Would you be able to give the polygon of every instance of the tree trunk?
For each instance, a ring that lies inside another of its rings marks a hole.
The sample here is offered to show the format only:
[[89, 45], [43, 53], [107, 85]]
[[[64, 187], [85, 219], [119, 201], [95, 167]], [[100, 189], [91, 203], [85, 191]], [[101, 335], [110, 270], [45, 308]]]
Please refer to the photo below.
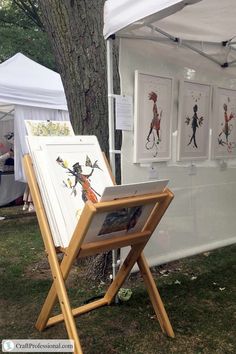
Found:
[[70, 117], [74, 130], [76, 134], [93, 134], [97, 136], [100, 144], [103, 151], [108, 151], [108, 123], [107, 98], [106, 57], [105, 42], [103, 36], [103, 10], [104, 0], [39, 0], [39, 4], [42, 12], [42, 20], [50, 39], [59, 71], [61, 75], [67, 100]]
[[[42, 14], [42, 21], [50, 39], [59, 71], [61, 75], [67, 100], [70, 117], [75, 133], [84, 135], [89, 134], [93, 134], [97, 136], [101, 147], [104, 152], [108, 153], [108, 139], [109, 135], [108, 126], [107, 80], [106, 73], [106, 53], [105, 42], [103, 36], [103, 12], [104, 0], [38, 0]], [[111, 254], [105, 254], [97, 255], [90, 264], [88, 276], [96, 278], [107, 278], [107, 271], [110, 271], [108, 259], [111, 259]], [[119, 93], [118, 68], [117, 55], [114, 61], [116, 66], [115, 75], [115, 92]], [[116, 149], [120, 149], [121, 139], [121, 133], [119, 132], [116, 137]], [[120, 179], [120, 172], [118, 166], [117, 177], [118, 182]]]

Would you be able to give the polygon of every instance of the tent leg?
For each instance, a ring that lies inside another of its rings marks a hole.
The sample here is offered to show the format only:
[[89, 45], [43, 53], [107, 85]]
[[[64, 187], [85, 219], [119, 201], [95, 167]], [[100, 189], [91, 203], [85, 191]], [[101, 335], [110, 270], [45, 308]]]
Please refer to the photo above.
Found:
[[[108, 102], [109, 136], [109, 149], [110, 165], [114, 176], [116, 176], [115, 153], [115, 137], [114, 114], [114, 100], [113, 77], [113, 39], [109, 38], [107, 41], [107, 74], [108, 96]], [[114, 280], [116, 275], [117, 269], [117, 250], [112, 250], [112, 277]]]

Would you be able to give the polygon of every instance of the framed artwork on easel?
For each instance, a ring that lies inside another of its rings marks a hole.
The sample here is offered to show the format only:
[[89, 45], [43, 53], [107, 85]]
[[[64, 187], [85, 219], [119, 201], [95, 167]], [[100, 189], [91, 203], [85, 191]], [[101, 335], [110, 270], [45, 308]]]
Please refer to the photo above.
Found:
[[171, 133], [173, 85], [173, 78], [135, 71], [135, 102], [134, 117], [135, 121], [134, 130], [134, 162], [139, 163], [165, 161], [169, 160], [171, 156]]
[[212, 158], [218, 159], [231, 158], [235, 158], [236, 154], [236, 90], [219, 87], [214, 87], [213, 106], [214, 115], [212, 134]]
[[184, 160], [200, 160], [207, 159], [209, 155], [209, 131], [211, 96], [211, 85], [186, 80], [180, 82], [179, 93], [178, 122], [178, 154], [177, 158], [179, 161]]
[[38, 180], [40, 190], [42, 194], [47, 212], [50, 225], [54, 234], [54, 241], [58, 246], [67, 247], [72, 236], [83, 209], [84, 205], [88, 200], [94, 203], [98, 202], [106, 186], [113, 185], [111, 177], [98, 142], [95, 136], [48, 137], [40, 137], [28, 136], [28, 142]]
[[57, 121], [37, 120], [24, 120], [27, 133], [30, 136], [70, 136], [74, 135], [74, 132], [70, 121]]

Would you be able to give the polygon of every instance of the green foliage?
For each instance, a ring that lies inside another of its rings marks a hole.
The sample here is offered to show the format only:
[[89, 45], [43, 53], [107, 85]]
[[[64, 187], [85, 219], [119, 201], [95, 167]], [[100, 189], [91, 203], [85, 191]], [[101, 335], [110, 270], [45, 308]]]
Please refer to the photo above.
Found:
[[40, 21], [38, 12], [37, 1], [0, 0], [0, 36], [1, 40], [0, 45], [0, 62], [2, 62], [19, 52], [20, 52], [43, 65], [52, 69], [55, 69], [55, 62], [46, 33], [43, 29]]

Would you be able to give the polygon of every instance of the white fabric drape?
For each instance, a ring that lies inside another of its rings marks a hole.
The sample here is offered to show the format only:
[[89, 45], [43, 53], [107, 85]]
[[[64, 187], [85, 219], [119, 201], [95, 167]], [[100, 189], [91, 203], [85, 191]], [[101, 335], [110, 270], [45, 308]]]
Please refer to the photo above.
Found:
[[20, 106], [16, 105], [15, 108], [14, 132], [15, 138], [14, 144], [15, 148], [15, 180], [17, 181], [26, 182], [26, 178], [23, 170], [22, 163], [22, 159], [24, 154], [28, 153], [28, 150], [25, 137], [26, 135], [26, 130], [24, 120], [46, 120], [69, 121], [69, 114], [67, 111], [50, 109], [33, 107]]
[[14, 131], [14, 117], [9, 117], [11, 118], [1, 120], [0, 118], [0, 155], [6, 152], [10, 149], [11, 145], [7, 140], [5, 137], [5, 135], [9, 133]]
[[22, 196], [24, 192], [25, 188], [25, 183], [18, 182], [14, 181], [14, 174], [5, 174], [1, 176], [0, 187], [0, 206], [4, 206]]

